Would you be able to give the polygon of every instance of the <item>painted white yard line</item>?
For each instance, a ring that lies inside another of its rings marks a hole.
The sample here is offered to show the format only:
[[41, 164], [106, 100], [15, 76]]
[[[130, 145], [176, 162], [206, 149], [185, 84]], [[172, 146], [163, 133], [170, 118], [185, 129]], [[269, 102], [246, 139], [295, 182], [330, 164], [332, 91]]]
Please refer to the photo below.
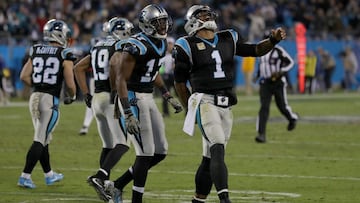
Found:
[[[307, 176], [299, 175], [277, 174], [258, 174], [236, 173], [229, 173], [229, 176], [233, 176], [252, 177], [259, 177], [276, 178], [280, 178], [301, 179], [311, 179], [316, 180], [316, 179], [320, 180], [349, 181], [360, 181], [360, 177], [345, 177], [317, 176]], [[193, 175], [196, 173], [193, 171], [168, 171], [152, 170], [152, 169], [148, 172], [153, 173], [160, 173], [165, 174], [163, 173], [172, 174]], [[58, 168], [59, 170], [64, 171], [76, 171], [93, 172], [94, 170], [95, 169], [85, 168]], [[0, 168], [4, 170], [21, 170], [22, 168], [23, 167], [13, 166], [1, 166]], [[115, 171], [119, 171], [121, 170], [115, 169], [113, 170]]]
[[[360, 181], [360, 177], [338, 177], [318, 176], [307, 176], [297, 175], [277, 174], [256, 174], [236, 173], [229, 173], [229, 176], [234, 176], [253, 177], [259, 177], [278, 178], [288, 178], [295, 179], [293, 178], [300, 179], [318, 179], [333, 180], [352, 181]], [[152, 173], [161, 173], [180, 174], [189, 174], [194, 175], [194, 172], [186, 171], [165, 171], [151, 170]]]
[[[312, 160], [331, 161], [350, 161], [348, 162], [360, 161], [360, 158], [354, 158], [334, 157], [318, 157], [320, 156], [313, 157], [305, 156], [307, 157], [301, 156], [279, 155], [266, 155], [260, 154], [262, 155], [250, 154], [228, 154], [227, 157], [237, 157], [241, 158], [254, 159], [254, 158], [259, 159], [266, 159], [270, 158], [274, 159], [280, 159], [299, 160]], [[176, 156], [193, 156], [198, 157], [199, 155], [200, 154], [192, 153], [169, 153], [169, 156], [175, 155]]]
[[[259, 203], [264, 198], [277, 202], [285, 198], [297, 198], [301, 197], [301, 194], [284, 192], [255, 191], [253, 190], [230, 190], [231, 195], [231, 199], [234, 201], [243, 203], [248, 202], [255, 202]], [[176, 203], [188, 203], [193, 195], [193, 190], [167, 190], [165, 191], [145, 191], [145, 198], [150, 199], [167, 200]], [[61, 193], [34, 193], [30, 196], [39, 198], [38, 202], [65, 202], [69, 201], [74, 202], [103, 202], [93, 197], [81, 197], [85, 195], [80, 195]], [[210, 203], [217, 202], [218, 198], [216, 195], [216, 191], [212, 190], [210, 194], [207, 199], [207, 202]], [[0, 195], [5, 195], [28, 196], [30, 193], [19, 192], [0, 192]], [[123, 200], [124, 203], [130, 203], [130, 200]], [[24, 201], [20, 203], [26, 203], [29, 201]], [[41, 197], [46, 196], [46, 199]]]

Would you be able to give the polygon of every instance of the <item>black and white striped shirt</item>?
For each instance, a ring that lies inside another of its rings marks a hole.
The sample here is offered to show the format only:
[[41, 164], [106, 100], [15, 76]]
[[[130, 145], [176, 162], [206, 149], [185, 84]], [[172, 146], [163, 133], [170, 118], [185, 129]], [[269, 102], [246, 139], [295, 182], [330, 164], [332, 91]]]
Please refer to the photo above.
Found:
[[258, 71], [257, 76], [263, 79], [268, 79], [273, 78], [271, 79], [276, 79], [278, 78], [288, 71], [293, 67], [294, 63], [293, 59], [290, 56], [283, 48], [279, 46], [275, 46], [272, 50], [265, 55], [260, 57], [260, 59]]

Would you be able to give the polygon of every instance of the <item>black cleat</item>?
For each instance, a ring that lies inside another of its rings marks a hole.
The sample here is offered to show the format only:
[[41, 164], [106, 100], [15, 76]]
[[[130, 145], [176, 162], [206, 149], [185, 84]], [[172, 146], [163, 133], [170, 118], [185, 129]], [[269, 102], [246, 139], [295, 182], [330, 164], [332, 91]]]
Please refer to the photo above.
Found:
[[293, 119], [289, 121], [287, 128], [288, 131], [291, 131], [295, 129], [297, 121], [296, 119]]
[[259, 135], [255, 137], [255, 141], [258, 143], [265, 143], [266, 142], [266, 138], [264, 134], [259, 134]]
[[111, 194], [108, 194], [105, 189], [104, 185], [104, 181], [98, 178], [96, 178], [92, 176], [91, 176], [87, 179], [87, 183], [95, 189], [96, 193], [97, 193], [99, 198], [104, 201], [107, 202], [112, 199]]
[[220, 203], [231, 203], [231, 201], [227, 198], [225, 199], [220, 200]]

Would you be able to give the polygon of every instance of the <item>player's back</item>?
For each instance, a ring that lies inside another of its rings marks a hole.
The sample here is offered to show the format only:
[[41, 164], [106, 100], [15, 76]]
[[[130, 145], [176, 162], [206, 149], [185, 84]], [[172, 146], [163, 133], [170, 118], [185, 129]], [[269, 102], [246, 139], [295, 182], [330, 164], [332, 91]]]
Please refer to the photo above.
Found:
[[32, 77], [32, 81], [35, 92], [44, 92], [60, 98], [60, 94], [64, 78], [63, 71], [63, 63], [68, 54], [71, 53], [70, 49], [65, 48], [58, 46], [54, 46], [42, 44], [37, 44], [32, 46], [30, 50], [30, 57], [32, 61], [33, 68]]
[[104, 91], [109, 92], [111, 91], [109, 79], [109, 72], [110, 68], [109, 63], [111, 56], [114, 54], [115, 50], [115, 45], [117, 41], [117, 40], [110, 36], [108, 36], [108, 37], [97, 42], [91, 50], [91, 64], [93, 71], [94, 78], [95, 84], [95, 92], [97, 93], [102, 92]]

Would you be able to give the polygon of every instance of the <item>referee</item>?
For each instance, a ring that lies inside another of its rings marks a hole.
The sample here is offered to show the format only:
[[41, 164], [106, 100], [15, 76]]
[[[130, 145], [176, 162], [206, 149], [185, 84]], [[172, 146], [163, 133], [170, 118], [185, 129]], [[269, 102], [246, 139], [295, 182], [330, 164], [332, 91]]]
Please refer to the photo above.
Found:
[[[268, 53], [260, 58], [259, 66], [257, 71], [256, 80], [259, 79], [260, 87], [260, 101], [261, 105], [256, 123], [256, 129], [258, 134], [255, 139], [256, 142], [261, 143], [266, 143], [266, 126], [269, 116], [269, 111], [272, 98], [272, 95], [274, 95], [276, 104], [279, 110], [286, 118], [289, 122], [287, 128], [288, 132], [294, 129], [298, 118], [297, 114], [293, 113], [290, 106], [288, 105], [286, 88], [287, 84], [285, 73], [289, 71], [293, 67], [294, 63], [293, 59], [289, 55], [283, 48], [277, 45]], [[264, 38], [268, 38], [269, 32], [267, 31], [264, 36]]]

